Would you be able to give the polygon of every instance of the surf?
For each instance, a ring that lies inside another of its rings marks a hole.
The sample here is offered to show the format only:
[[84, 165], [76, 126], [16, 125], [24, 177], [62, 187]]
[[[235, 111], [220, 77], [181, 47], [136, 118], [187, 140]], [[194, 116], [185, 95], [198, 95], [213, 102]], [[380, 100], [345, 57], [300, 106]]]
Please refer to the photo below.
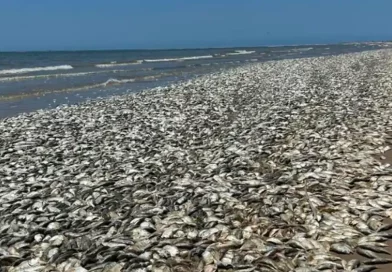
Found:
[[67, 70], [73, 69], [74, 68], [70, 65], [60, 65], [58, 66], [54, 66], [40, 67], [22, 68], [16, 69], [0, 70], [0, 75], [4, 75], [21, 74], [34, 72], [45, 71]]

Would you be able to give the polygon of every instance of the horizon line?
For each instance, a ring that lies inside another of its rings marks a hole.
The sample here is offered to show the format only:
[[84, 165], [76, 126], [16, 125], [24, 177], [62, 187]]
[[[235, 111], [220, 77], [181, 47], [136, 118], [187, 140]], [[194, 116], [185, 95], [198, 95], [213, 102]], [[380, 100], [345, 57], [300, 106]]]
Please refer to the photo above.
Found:
[[220, 49], [245, 48], [260, 48], [264, 47], [268, 48], [273, 47], [283, 47], [306, 46], [335, 45], [357, 43], [375, 43], [373, 42], [379, 43], [392, 42], [392, 40], [363, 40], [359, 41], [345, 41], [326, 43], [313, 43], [295, 44], [297, 43], [289, 44], [282, 44], [266, 45], [244, 46], [232, 46], [224, 47], [226, 46], [206, 47], [192, 47], [170, 48], [164, 48], [166, 47], [158, 48], [120, 48], [112, 49], [108, 48], [96, 49], [83, 49], [57, 50], [59, 49], [51, 50], [12, 50], [0, 51], [0, 53], [21, 53], [44, 52], [83, 52], [106, 51], [159, 51], [182, 50], [197, 50]]

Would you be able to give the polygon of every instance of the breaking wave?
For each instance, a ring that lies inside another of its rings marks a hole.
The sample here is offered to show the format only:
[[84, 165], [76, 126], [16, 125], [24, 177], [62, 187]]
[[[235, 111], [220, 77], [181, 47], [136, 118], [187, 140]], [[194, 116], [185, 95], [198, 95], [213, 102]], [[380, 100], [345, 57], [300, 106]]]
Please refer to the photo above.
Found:
[[144, 61], [140, 60], [137, 60], [139, 61], [125, 63], [121, 63], [113, 62], [105, 64], [99, 64], [95, 65], [95, 67], [100, 68], [105, 68], [116, 67], [125, 66], [141, 64]]
[[103, 86], [114, 85], [115, 85], [127, 83], [133, 82], [136, 80], [134, 79], [125, 79], [121, 80], [113, 78], [111, 78], [105, 82], [99, 85]]
[[300, 48], [290, 50], [293, 52], [303, 52], [311, 50], [313, 50], [313, 48], [311, 47], [307, 47], [309, 48]]
[[[31, 80], [45, 78], [49, 78], [68, 77], [72, 77], [83, 76], [87, 75], [103, 73], [107, 73], [109, 71], [95, 71], [91, 72], [85, 72], [75, 73], [55, 74], [40, 75], [24, 76], [2, 77], [0, 77], [0, 82], [13, 81]], [[118, 72], [125, 71], [127, 70], [114, 70], [110, 72]]]
[[174, 58], [154, 59], [145, 59], [144, 62], [162, 62], [179, 61], [193, 60], [202, 59], [207, 59], [215, 57], [211, 55], [205, 55], [203, 56], [192, 56], [188, 57]]
[[0, 75], [5, 75], [20, 74], [33, 72], [44, 71], [66, 70], [74, 69], [73, 68], [73, 67], [69, 65], [61, 65], [59, 66], [54, 66], [40, 67], [24, 68], [16, 69], [0, 70]]
[[228, 53], [225, 55], [241, 55], [252, 54], [256, 52], [254, 51], [240, 50], [236, 50], [235, 52]]
[[130, 83], [137, 81], [145, 81], [156, 80], [161, 77], [169, 75], [170, 74], [161, 74], [156, 76], [146, 76], [138, 78], [134, 78], [122, 79], [111, 78], [106, 81], [102, 83], [93, 84], [82, 86], [77, 86], [68, 88], [51, 90], [36, 90], [23, 93], [14, 94], [6, 95], [0, 95], [0, 101], [4, 101], [21, 99], [29, 97], [35, 97], [44, 95], [48, 94], [65, 93], [83, 91], [100, 88], [104, 88], [112, 86], [115, 86], [123, 84]]

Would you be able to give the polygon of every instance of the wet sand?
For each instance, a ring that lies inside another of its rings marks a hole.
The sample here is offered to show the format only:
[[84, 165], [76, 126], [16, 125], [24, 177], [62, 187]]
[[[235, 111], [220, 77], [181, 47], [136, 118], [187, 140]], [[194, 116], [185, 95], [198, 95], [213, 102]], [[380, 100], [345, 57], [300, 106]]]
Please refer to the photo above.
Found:
[[379, 160], [384, 164], [388, 164], [392, 165], [392, 149], [391, 149], [387, 151], [380, 156]]
[[[360, 260], [361, 262], [365, 261], [369, 259], [358, 254], [359, 253], [353, 253], [355, 254], [350, 254], [346, 255], [342, 254], [335, 254], [344, 260], [349, 261], [355, 259]], [[372, 271], [379, 272], [391, 272], [392, 270], [392, 263], [390, 264], [380, 265], [376, 265], [377, 269], [376, 269]], [[391, 255], [377, 253], [377, 255], [381, 257], [382, 258], [392, 258], [392, 238], [385, 243], [389, 245], [388, 246], [387, 249], [390, 254]], [[383, 222], [386, 223], [392, 223], [392, 219], [387, 219]], [[392, 230], [388, 231], [392, 233]]]

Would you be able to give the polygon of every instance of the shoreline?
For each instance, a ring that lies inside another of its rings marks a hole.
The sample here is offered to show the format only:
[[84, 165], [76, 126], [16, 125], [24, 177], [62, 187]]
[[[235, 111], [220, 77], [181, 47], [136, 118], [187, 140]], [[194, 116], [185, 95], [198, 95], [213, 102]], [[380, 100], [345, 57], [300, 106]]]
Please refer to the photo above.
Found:
[[224, 70], [240, 66], [250, 62], [259, 62], [274, 61], [284, 59], [305, 58], [323, 56], [334, 56], [347, 53], [362, 52], [368, 50], [375, 50], [392, 45], [387, 43], [376, 45], [364, 43], [356, 45], [336, 45], [324, 46], [320, 45], [311, 47], [298, 46], [289, 48], [282, 47], [264, 48], [254, 48], [250, 51], [238, 49], [206, 49], [202, 52], [189, 50], [183, 51], [143, 51], [139, 52], [127, 51], [121, 54], [110, 51], [84, 53], [80, 52], [38, 53], [35, 57], [28, 54], [17, 55], [4, 53], [5, 62], [13, 63], [13, 65], [0, 65], [0, 89], [0, 118], [14, 116], [19, 113], [51, 108], [64, 104], [76, 104], [87, 100], [114, 95], [119, 95], [159, 86], [165, 86], [194, 78], [195, 75], [204, 75], [215, 71]]
[[[384, 219], [392, 217], [392, 169], [373, 157], [385, 151], [392, 122], [392, 50], [380, 50], [334, 56], [283, 60], [249, 64], [163, 87], [49, 110], [42, 110], [0, 120], [0, 212], [2, 216], [0, 250], [7, 257], [0, 260], [0, 266], [16, 271], [10, 267], [84, 271], [191, 271], [260, 271], [318, 271], [322, 269], [356, 271], [355, 263], [341, 257], [356, 252], [387, 258], [373, 251], [391, 248], [386, 243], [392, 235]], [[359, 266], [364, 268], [366, 262], [363, 258]]]

